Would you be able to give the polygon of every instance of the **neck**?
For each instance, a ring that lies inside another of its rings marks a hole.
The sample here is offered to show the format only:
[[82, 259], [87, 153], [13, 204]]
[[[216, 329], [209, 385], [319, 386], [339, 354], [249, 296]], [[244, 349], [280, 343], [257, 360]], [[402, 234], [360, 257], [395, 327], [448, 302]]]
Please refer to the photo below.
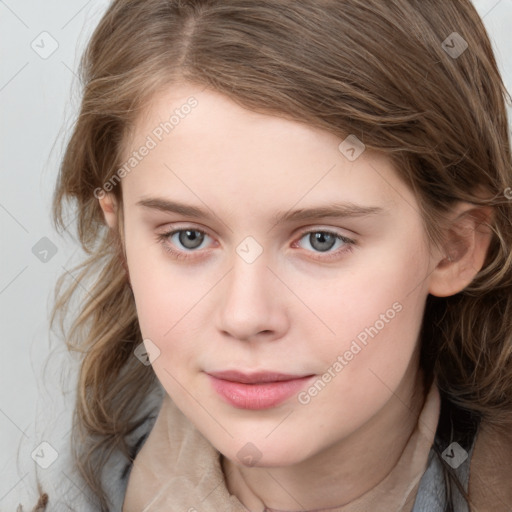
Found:
[[380, 483], [396, 465], [415, 427], [425, 399], [425, 390], [423, 384], [423, 374], [416, 359], [402, 380], [398, 389], [391, 393], [388, 402], [364, 425], [355, 432], [311, 457], [292, 466], [267, 468], [241, 466], [222, 456], [222, 465], [229, 492], [235, 495], [250, 511], [263, 511], [265, 507], [280, 510], [301, 510], [331, 508], [345, 505], [358, 498]]

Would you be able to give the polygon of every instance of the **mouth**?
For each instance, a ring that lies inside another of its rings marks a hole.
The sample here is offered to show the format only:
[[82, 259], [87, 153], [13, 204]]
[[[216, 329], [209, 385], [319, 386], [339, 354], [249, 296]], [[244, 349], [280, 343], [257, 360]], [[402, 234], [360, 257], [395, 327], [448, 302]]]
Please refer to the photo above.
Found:
[[235, 370], [226, 370], [228, 371], [214, 372], [208, 372], [208, 374], [216, 378], [232, 382], [237, 382], [247, 384], [255, 384], [273, 382], [289, 381], [311, 376], [311, 374], [307, 375], [301, 375], [285, 374], [269, 371], [264, 371], [249, 373], [247, 373]]
[[207, 374], [213, 388], [224, 401], [237, 408], [255, 410], [272, 408], [280, 404], [298, 392], [312, 379], [315, 375], [301, 375], [285, 374], [268, 371], [253, 373], [246, 373], [234, 370], [219, 372], [208, 372]]

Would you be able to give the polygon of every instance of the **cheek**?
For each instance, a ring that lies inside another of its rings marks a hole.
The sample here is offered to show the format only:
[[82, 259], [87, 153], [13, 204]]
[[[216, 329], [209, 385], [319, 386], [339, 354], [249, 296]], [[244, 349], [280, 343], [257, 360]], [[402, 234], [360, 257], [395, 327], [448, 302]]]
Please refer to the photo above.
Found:
[[140, 328], [143, 336], [154, 340], [162, 349], [172, 343], [174, 345], [180, 342], [184, 345], [193, 333], [193, 326], [189, 324], [193, 314], [194, 305], [198, 304], [204, 292], [198, 286], [199, 284], [175, 273], [167, 276], [157, 265], [153, 265], [151, 269], [144, 269], [140, 272], [133, 272], [132, 285]]
[[[413, 358], [415, 354], [424, 306], [424, 295], [419, 287], [411, 293], [412, 286], [408, 285], [407, 276], [390, 272], [375, 286], [352, 293], [349, 299], [343, 300], [339, 308], [331, 306], [336, 297], [324, 296], [322, 300], [330, 307], [324, 311], [326, 321], [337, 334], [326, 337], [313, 347], [309, 347], [309, 357], [317, 363], [319, 378], [297, 398], [305, 422], [312, 422], [319, 428], [325, 427], [327, 443], [349, 434], [366, 422], [395, 394], [405, 400], [403, 382], [410, 382]], [[319, 419], [310, 419], [318, 413]], [[358, 280], [354, 277], [354, 285]]]
[[197, 354], [203, 352], [213, 330], [210, 316], [203, 311], [208, 306], [209, 295], [222, 273], [216, 270], [199, 271], [186, 265], [178, 265], [168, 259], [164, 250], [159, 246], [148, 247], [144, 250], [138, 250], [135, 243], [130, 250], [127, 242], [127, 256], [130, 273], [130, 278], [136, 306], [138, 321], [143, 339], [148, 338], [159, 348], [160, 356], [153, 366], [156, 374], [162, 382], [169, 382], [168, 391], [174, 386], [172, 376], [185, 378], [186, 373], [199, 369]]
[[126, 231], [126, 254], [130, 277], [131, 286], [133, 291], [140, 328], [143, 338], [150, 338], [159, 344], [177, 321], [182, 316], [186, 313], [184, 307], [188, 301], [187, 296], [190, 292], [193, 296], [193, 287], [186, 285], [186, 279], [176, 267], [173, 273], [170, 272], [171, 266], [165, 260], [165, 250], [155, 241], [151, 240], [150, 236], [142, 234], [142, 230], [133, 229], [127, 222]]
[[141, 268], [133, 273], [132, 285], [141, 333], [144, 339], [150, 339], [158, 349], [158, 357], [152, 361], [153, 371], [169, 396], [184, 410], [189, 410], [190, 404], [186, 390], [191, 387], [190, 376], [198, 369], [197, 356], [198, 347], [193, 338], [198, 338], [198, 333], [194, 332], [194, 306], [200, 298], [198, 294], [199, 290], [190, 285], [189, 281], [175, 271], [173, 276], [166, 275], [165, 266], [152, 265], [151, 268]]
[[[341, 354], [347, 362], [342, 371], [348, 379], [340, 379], [348, 386], [359, 386], [362, 380], [367, 379], [369, 368], [395, 381], [405, 370], [416, 347], [427, 294], [427, 285], [426, 281], [428, 260], [419, 239], [416, 244], [405, 245], [404, 240], [397, 240], [359, 258], [355, 252], [350, 270], [333, 279], [327, 279], [315, 287], [311, 286], [307, 297], [310, 308], [317, 313], [329, 330], [316, 323], [316, 328], [322, 328], [325, 333], [323, 340], [314, 347], [314, 357], [329, 369]], [[309, 335], [315, 337], [311, 330]]]

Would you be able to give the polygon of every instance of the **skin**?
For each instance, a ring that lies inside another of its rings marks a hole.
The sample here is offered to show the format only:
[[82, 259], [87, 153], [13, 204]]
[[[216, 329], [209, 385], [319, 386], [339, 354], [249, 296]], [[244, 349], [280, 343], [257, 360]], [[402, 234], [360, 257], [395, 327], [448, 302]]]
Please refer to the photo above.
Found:
[[[393, 468], [414, 428], [425, 398], [418, 358], [418, 336], [427, 295], [448, 296], [463, 289], [482, 266], [489, 241], [488, 233], [476, 228], [488, 212], [460, 203], [450, 218], [453, 222], [444, 250], [429, 247], [415, 196], [399, 178], [385, 155], [366, 149], [353, 163], [338, 150], [342, 138], [299, 122], [246, 110], [222, 94], [183, 82], [156, 96], [149, 109], [140, 117], [126, 146], [126, 155], [143, 144], [149, 134], [192, 94], [199, 103], [122, 181], [123, 231], [127, 263], [142, 335], [159, 347], [160, 354], [151, 365], [171, 399], [222, 455], [228, 489], [253, 511], [263, 502], [271, 508], [290, 510], [331, 507], [352, 501], [379, 483]], [[398, 301], [402, 308], [308, 404], [300, 404], [296, 396], [273, 408], [258, 411], [238, 409], [224, 402], [212, 387], [205, 372], [232, 369], [322, 375], [365, 328], [372, 325]], [[276, 212], [325, 205], [334, 201], [381, 207], [382, 213], [352, 218], [309, 219], [275, 224], [272, 217]], [[175, 234], [164, 243], [191, 257], [177, 260], [157, 240], [157, 234], [173, 229], [199, 229], [208, 233], [198, 249], [186, 249]], [[208, 209], [212, 218], [198, 218], [137, 205], [140, 200], [156, 196]], [[340, 241], [323, 253], [304, 231], [328, 231], [353, 239], [356, 245], [329, 260], [327, 256], [348, 246]], [[264, 251], [250, 264], [236, 253], [237, 246], [248, 236], [253, 237]], [[118, 230], [115, 198], [110, 194], [98, 199], [108, 225]], [[250, 441], [262, 454], [254, 465], [245, 465], [236, 454]]]

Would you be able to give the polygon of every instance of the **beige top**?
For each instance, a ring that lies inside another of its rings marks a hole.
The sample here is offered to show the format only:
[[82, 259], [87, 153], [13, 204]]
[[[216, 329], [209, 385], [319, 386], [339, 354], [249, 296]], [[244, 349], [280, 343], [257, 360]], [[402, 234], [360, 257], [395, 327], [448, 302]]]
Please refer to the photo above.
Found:
[[[222, 469], [220, 454], [202, 435], [166, 394], [161, 409], [151, 432], [135, 459], [129, 479], [122, 512], [178, 511], [189, 512], [247, 512], [246, 508], [237, 497], [228, 492]], [[325, 509], [331, 512], [396, 511], [411, 512], [413, 507], [420, 480], [426, 469], [430, 449], [433, 443], [440, 412], [440, 396], [436, 386], [432, 386], [427, 396], [416, 427], [394, 469], [375, 487], [355, 500], [341, 507]], [[251, 512], [262, 512], [266, 511], [264, 504], [260, 502], [260, 508]]]

